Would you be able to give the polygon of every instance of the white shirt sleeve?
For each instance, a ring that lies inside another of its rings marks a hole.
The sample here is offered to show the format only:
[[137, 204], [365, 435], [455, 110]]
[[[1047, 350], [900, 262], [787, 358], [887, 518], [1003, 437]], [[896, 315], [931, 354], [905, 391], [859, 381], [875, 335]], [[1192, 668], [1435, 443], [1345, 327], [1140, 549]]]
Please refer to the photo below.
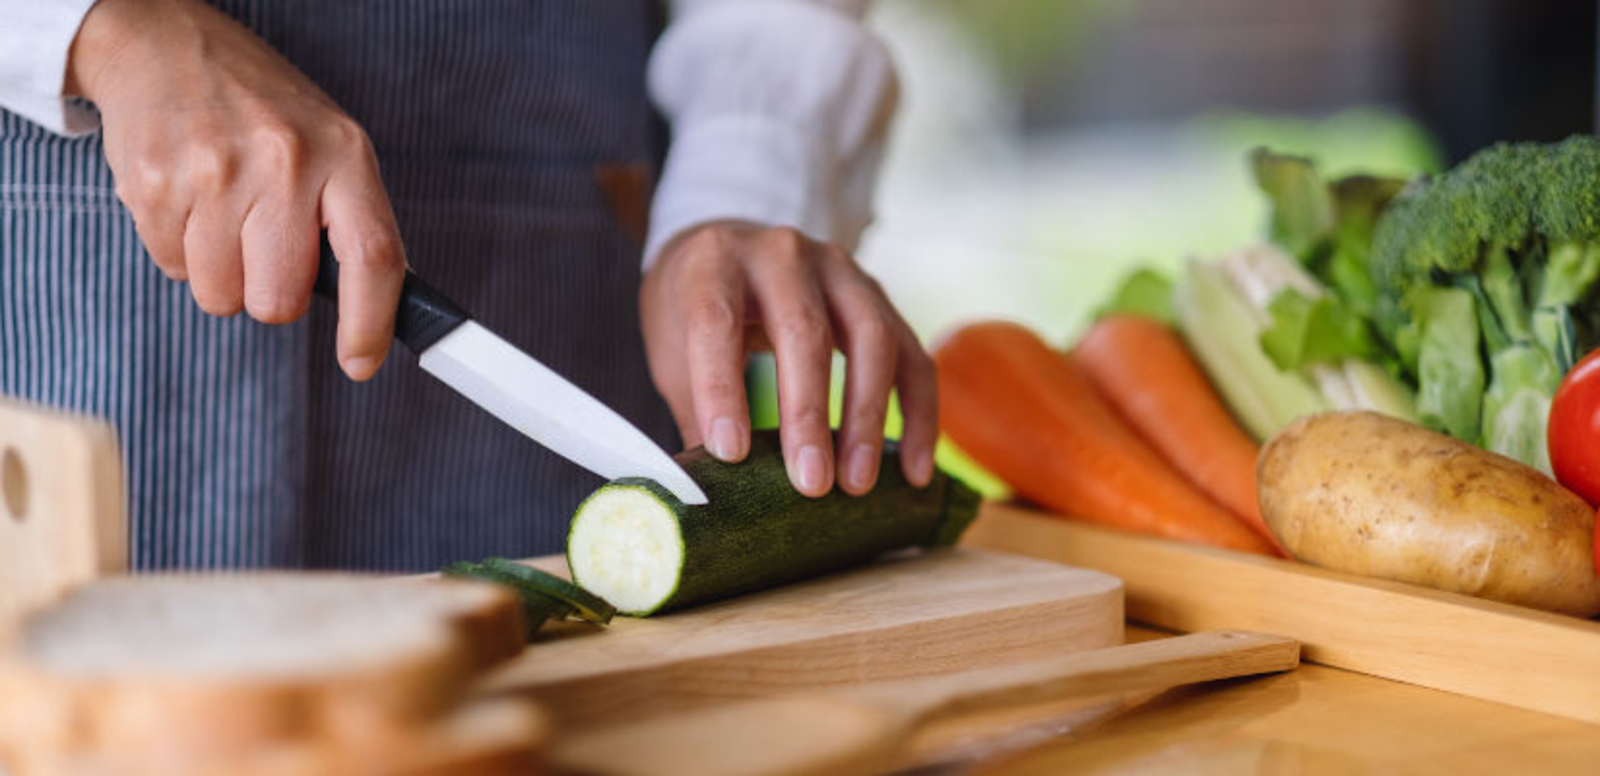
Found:
[[665, 243], [689, 227], [715, 220], [732, 219], [793, 228], [851, 251], [871, 218], [871, 189], [897, 96], [894, 68], [885, 46], [860, 22], [867, 0], [676, 0], [674, 20], [654, 49], [649, 67], [651, 95], [672, 125], [673, 136], [653, 205], [644, 263], [648, 269]]
[[62, 97], [62, 92], [70, 49], [82, 22], [95, 0], [0, 0], [0, 107], [24, 117], [56, 133], [78, 135], [93, 131], [98, 125], [98, 116], [84, 101]]

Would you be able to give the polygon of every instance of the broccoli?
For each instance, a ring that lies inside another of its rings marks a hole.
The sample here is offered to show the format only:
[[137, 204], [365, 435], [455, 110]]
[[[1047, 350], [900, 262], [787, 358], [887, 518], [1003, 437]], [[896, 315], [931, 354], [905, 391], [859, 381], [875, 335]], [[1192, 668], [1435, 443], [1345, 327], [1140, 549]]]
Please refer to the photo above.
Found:
[[1500, 144], [1480, 152], [1444, 174], [1408, 185], [1381, 214], [1374, 229], [1370, 268], [1379, 295], [1372, 310], [1377, 329], [1398, 355], [1401, 366], [1417, 381], [1420, 413], [1431, 426], [1549, 471], [1543, 436], [1550, 399], [1560, 379], [1584, 350], [1600, 342], [1600, 330], [1592, 302], [1600, 272], [1600, 138], [1576, 137], [1555, 144]]

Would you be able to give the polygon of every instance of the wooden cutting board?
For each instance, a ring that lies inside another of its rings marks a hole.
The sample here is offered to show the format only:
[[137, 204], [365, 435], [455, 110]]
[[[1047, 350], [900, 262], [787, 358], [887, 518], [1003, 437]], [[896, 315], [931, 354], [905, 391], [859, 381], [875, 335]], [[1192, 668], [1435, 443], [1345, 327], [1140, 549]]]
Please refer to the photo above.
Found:
[[120, 451], [114, 431], [106, 423], [0, 398], [0, 633], [21, 613], [48, 602], [72, 586], [96, 577], [125, 571], [127, 561], [126, 524]]
[[988, 503], [962, 540], [968, 544], [1101, 569], [1126, 580], [1128, 615], [1134, 620], [1181, 632], [1226, 628], [1242, 628], [1285, 635], [1301, 641], [1308, 661], [1600, 724], [1600, 623], [1401, 583], [1343, 573], [1294, 562], [1130, 534], [1004, 504]]
[[[1122, 643], [1124, 622], [1122, 582], [1111, 575], [1008, 554], [958, 548], [893, 557], [853, 571], [650, 619], [618, 618], [606, 629], [575, 625], [548, 626], [520, 657], [490, 678], [489, 691], [532, 695], [564, 727], [607, 724], [791, 690], [912, 677], [1026, 661]], [[535, 564], [557, 573], [566, 571], [559, 558], [535, 560]]]

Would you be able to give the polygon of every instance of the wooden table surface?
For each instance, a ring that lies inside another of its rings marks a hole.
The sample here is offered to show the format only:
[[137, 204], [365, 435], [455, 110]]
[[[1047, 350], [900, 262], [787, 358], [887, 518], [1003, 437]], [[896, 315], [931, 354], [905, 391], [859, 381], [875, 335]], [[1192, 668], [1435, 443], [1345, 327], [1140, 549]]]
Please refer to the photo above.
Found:
[[[1600, 774], [1600, 726], [1318, 665], [1306, 664], [1287, 674], [1176, 689], [1107, 718], [1072, 725], [1073, 731], [1012, 752], [985, 757], [971, 770], [989, 776], [1072, 773], [1123, 774], [1198, 773], [1202, 774], [1447, 773], [1456, 776], [1475, 774]], [[1130, 641], [1164, 635], [1130, 624]]]

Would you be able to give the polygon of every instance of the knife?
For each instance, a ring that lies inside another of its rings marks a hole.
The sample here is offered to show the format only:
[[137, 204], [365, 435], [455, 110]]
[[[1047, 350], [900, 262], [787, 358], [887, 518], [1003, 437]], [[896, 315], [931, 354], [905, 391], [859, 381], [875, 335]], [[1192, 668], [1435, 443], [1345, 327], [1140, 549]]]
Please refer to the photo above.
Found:
[[[608, 479], [635, 476], [654, 479], [685, 504], [705, 504], [705, 494], [670, 455], [614, 410], [472, 319], [470, 314], [407, 268], [395, 321], [395, 337], [419, 357], [419, 366], [479, 406], [533, 440], [573, 462]], [[338, 300], [338, 266], [324, 236], [315, 291], [327, 299]]]

